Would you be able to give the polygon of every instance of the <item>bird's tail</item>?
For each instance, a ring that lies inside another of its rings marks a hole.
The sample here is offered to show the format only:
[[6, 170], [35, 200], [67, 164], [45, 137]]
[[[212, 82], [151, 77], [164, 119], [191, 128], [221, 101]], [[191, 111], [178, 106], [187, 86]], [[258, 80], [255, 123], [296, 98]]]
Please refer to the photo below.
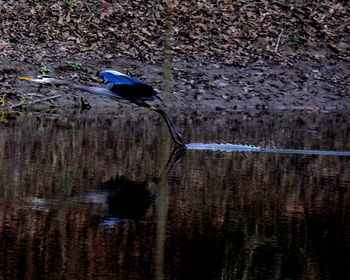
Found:
[[160, 102], [164, 103], [164, 102], [161, 98], [158, 91], [154, 90], [154, 97], [160, 101]]

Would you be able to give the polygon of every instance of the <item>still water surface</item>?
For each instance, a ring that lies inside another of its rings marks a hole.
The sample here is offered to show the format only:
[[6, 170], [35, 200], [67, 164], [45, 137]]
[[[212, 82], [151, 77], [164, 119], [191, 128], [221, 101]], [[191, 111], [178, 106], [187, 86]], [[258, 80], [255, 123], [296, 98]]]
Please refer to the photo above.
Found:
[[[350, 279], [350, 240], [350, 157], [345, 155], [245, 151], [190, 149], [184, 153], [172, 150], [166, 128], [156, 116], [139, 111], [116, 115], [73, 114], [68, 116], [35, 114], [25, 115], [1, 123], [0, 154], [0, 279]], [[177, 125], [189, 143], [226, 143], [248, 145], [270, 149], [276, 148], [305, 150], [350, 151], [350, 128], [347, 115], [319, 114], [304, 114], [292, 112], [271, 115], [187, 113], [176, 118]]]

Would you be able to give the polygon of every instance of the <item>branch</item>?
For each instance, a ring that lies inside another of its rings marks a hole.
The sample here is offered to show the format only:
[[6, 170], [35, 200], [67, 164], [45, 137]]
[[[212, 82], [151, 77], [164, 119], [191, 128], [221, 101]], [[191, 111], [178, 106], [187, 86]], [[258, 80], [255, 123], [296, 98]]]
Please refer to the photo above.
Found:
[[36, 100], [33, 101], [28, 103], [22, 103], [11, 106], [12, 108], [21, 107], [26, 105], [30, 105], [42, 102], [47, 101], [53, 100], [58, 98], [62, 96], [60, 95], [54, 95], [56, 96], [51, 96]]
[[282, 29], [278, 37], [277, 44], [276, 42], [275, 52], [277, 53], [280, 42], [282, 37], [283, 31], [283, 29]]

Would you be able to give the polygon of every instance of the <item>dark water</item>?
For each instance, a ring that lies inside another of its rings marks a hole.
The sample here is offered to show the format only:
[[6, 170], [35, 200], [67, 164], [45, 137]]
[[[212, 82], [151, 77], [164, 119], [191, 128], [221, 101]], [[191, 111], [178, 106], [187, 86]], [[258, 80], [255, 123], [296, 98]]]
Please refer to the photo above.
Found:
[[[157, 116], [137, 111], [116, 115], [94, 115], [90, 113], [70, 115], [22, 115], [14, 120], [5, 120], [1, 123], [0, 152], [0, 279], [350, 279], [350, 239], [350, 156], [240, 151], [190, 150], [184, 154], [172, 151], [166, 129]], [[304, 114], [293, 112], [269, 115], [188, 113], [176, 118], [177, 125], [190, 143], [226, 143], [252, 145], [272, 149], [276, 148], [305, 150], [350, 151], [350, 128], [347, 115], [321, 114]]]

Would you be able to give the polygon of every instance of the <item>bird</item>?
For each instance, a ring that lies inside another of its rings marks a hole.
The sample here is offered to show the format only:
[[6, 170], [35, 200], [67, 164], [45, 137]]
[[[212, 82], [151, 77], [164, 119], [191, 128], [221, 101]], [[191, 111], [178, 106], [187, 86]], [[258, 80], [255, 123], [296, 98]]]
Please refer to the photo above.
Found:
[[147, 102], [154, 101], [158, 101], [163, 102], [157, 91], [150, 85], [140, 80], [117, 71], [113, 70], [103, 70], [98, 73], [98, 76], [103, 78], [107, 84], [98, 87], [81, 85], [65, 80], [52, 77], [48, 75], [41, 75], [34, 78], [30, 77], [19, 77], [19, 79], [26, 80], [43, 84], [61, 85], [65, 86], [92, 94], [109, 98], [122, 103], [131, 103], [154, 111], [161, 115], [165, 121], [169, 130], [171, 136], [176, 145], [186, 149], [186, 145], [180, 133], [178, 132], [165, 111], [150, 104]]

